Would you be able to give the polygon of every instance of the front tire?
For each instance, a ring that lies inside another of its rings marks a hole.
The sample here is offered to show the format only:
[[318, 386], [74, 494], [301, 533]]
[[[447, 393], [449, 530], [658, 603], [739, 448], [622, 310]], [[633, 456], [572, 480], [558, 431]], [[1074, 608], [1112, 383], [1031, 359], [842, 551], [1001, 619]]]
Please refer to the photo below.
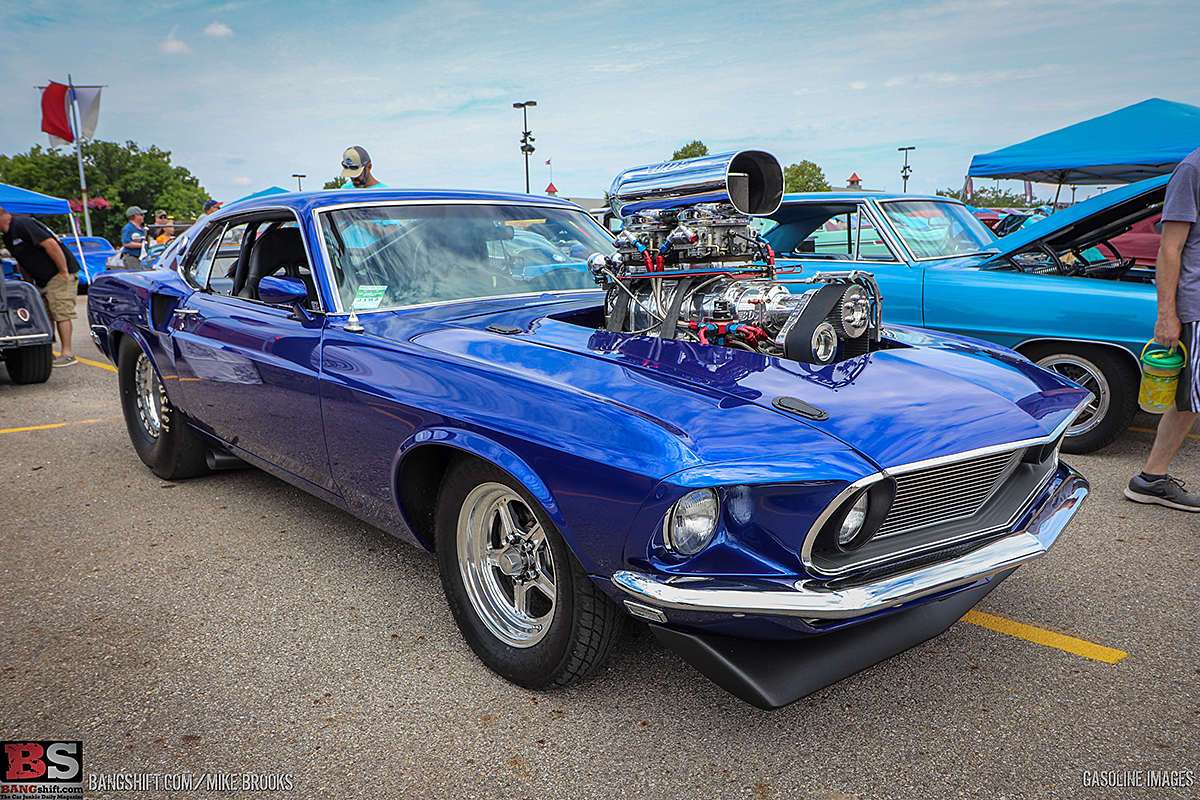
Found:
[[52, 343], [13, 348], [5, 352], [4, 361], [13, 384], [32, 384], [46, 382], [52, 373], [53, 363]]
[[619, 636], [624, 614], [588, 577], [538, 503], [511, 476], [494, 466], [469, 457], [452, 464], [442, 485], [436, 515], [436, 543], [441, 580], [450, 609], [468, 644], [484, 664], [505, 679], [531, 689], [556, 688], [579, 680], [601, 665]]
[[1063, 453], [1084, 454], [1101, 449], [1115, 440], [1130, 424], [1137, 409], [1138, 373], [1127, 361], [1100, 348], [1068, 343], [1051, 343], [1025, 349], [1026, 356], [1039, 365], [1070, 379], [1092, 392], [1095, 398], [1068, 429], [1062, 445]]
[[174, 480], [205, 474], [209, 471], [205, 458], [205, 446], [188, 427], [185, 421], [173, 406], [150, 359], [134, 340], [126, 339], [121, 346], [118, 358], [118, 375], [120, 399], [131, 443], [142, 461], [160, 478]]

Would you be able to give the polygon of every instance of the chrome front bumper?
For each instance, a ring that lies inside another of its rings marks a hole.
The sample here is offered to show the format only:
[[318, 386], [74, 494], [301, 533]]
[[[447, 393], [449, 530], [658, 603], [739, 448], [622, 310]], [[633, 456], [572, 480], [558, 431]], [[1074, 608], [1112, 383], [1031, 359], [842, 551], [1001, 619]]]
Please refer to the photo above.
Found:
[[1088, 494], [1090, 484], [1072, 469], [1066, 466], [1067, 476], [1026, 527], [963, 556], [861, 586], [831, 589], [831, 581], [808, 579], [796, 581], [791, 590], [769, 589], [761, 585], [714, 578], [667, 578], [630, 571], [616, 571], [611, 582], [633, 597], [626, 601], [635, 615], [648, 618], [650, 610], [671, 609], [742, 616], [761, 615], [827, 620], [849, 619], [900, 606], [915, 600], [965, 587], [1040, 557], [1047, 552]]

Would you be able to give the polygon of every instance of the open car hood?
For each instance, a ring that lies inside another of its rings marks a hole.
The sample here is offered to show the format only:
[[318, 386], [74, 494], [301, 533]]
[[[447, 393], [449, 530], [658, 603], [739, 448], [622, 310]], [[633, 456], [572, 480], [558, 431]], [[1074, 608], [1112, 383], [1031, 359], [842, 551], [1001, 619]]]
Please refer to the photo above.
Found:
[[1001, 251], [985, 261], [984, 266], [1043, 244], [1059, 253], [1085, 249], [1122, 233], [1135, 223], [1157, 212], [1163, 201], [1169, 175], [1162, 175], [1107, 191], [1024, 227], [999, 239], [996, 243]]

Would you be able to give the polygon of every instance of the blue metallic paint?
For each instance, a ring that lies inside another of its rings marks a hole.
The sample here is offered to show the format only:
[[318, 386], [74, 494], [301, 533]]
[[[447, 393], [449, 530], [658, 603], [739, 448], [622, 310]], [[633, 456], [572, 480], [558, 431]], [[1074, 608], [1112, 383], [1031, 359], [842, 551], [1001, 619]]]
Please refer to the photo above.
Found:
[[[608, 577], [629, 568], [667, 576], [752, 576], [757, 580], [791, 582], [808, 575], [799, 555], [802, 539], [831, 499], [852, 483], [883, 468], [1049, 435], [1072, 414], [1085, 392], [1005, 351], [965, 340], [902, 330], [882, 350], [822, 369], [738, 350], [599, 331], [601, 293], [574, 292], [458, 302], [359, 315], [360, 332], [349, 331], [342, 313], [297, 317], [295, 309], [196, 292], [177, 271], [189, 244], [181, 241], [152, 272], [109, 273], [96, 280], [88, 310], [99, 347], [115, 362], [120, 337], [131, 336], [149, 354], [173, 401], [206, 440], [402, 538], [430, 547], [422, 522], [402, 503], [399, 479], [406, 463], [440, 447], [472, 454], [512, 474], [541, 505], [589, 574], [616, 600], [627, 597]], [[715, 544], [695, 557], [682, 559], [664, 548], [660, 526], [667, 509], [688, 491], [701, 486], [720, 487], [723, 519]], [[360, 193], [326, 192], [276, 196], [225, 207], [208, 225], [245, 210], [289, 209], [311, 243], [316, 240], [315, 209], [364, 199]], [[684, 616], [681, 625], [760, 638], [797, 637], [819, 632], [805, 622]], [[385, 201], [526, 202], [525, 196], [388, 192]], [[793, 396], [830, 411], [829, 419], [818, 423], [777, 409], [772, 399]], [[334, 295], [321, 250], [307, 246], [322, 304], [330, 309]], [[495, 325], [513, 327], [518, 334], [496, 332]]]

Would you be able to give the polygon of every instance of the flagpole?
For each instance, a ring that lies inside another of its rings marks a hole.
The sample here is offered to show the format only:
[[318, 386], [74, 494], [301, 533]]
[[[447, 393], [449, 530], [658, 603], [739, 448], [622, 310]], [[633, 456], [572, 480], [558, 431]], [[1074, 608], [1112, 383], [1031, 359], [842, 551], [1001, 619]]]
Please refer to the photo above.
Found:
[[72, 79], [69, 73], [68, 78], [68, 87], [70, 95], [70, 104], [73, 122], [78, 165], [81, 187], [81, 198], [87, 236], [92, 237], [92, 230], [84, 169], [82, 159], [82, 143], [81, 139], [82, 127], [79, 120], [77, 101]]

